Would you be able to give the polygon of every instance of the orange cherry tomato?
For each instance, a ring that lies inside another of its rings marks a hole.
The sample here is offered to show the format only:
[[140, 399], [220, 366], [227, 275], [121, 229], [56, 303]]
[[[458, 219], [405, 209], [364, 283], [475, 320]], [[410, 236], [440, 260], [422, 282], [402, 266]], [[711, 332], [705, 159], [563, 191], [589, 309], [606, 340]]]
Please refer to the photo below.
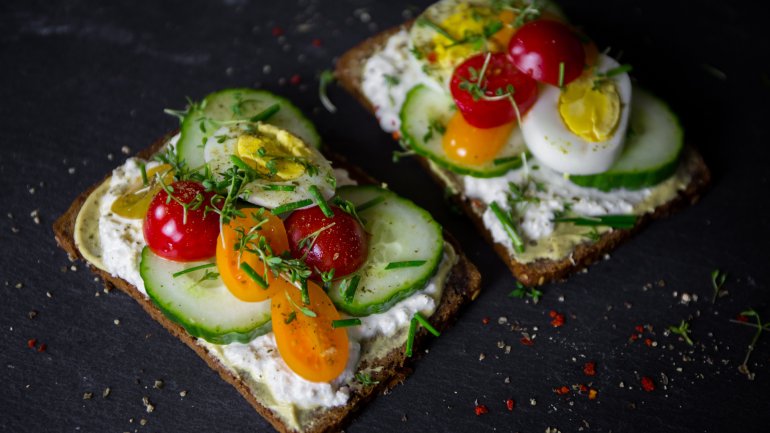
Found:
[[275, 277], [269, 270], [265, 281], [269, 287], [263, 287], [248, 275], [241, 267], [241, 263], [246, 263], [261, 277], [265, 276], [265, 267], [258, 255], [247, 251], [238, 251], [236, 247], [244, 234], [253, 233], [259, 234], [252, 241], [257, 244], [259, 236], [264, 236], [274, 255], [281, 255], [289, 250], [287, 235], [281, 219], [269, 212], [255, 208], [241, 209], [245, 216], [233, 218], [228, 224], [223, 226], [216, 243], [216, 262], [221, 279], [232, 294], [242, 301], [257, 302], [267, 300], [276, 293], [288, 289], [296, 290], [292, 284], [280, 277]]
[[479, 165], [487, 162], [495, 158], [508, 140], [513, 129], [516, 125], [516, 120], [491, 128], [478, 128], [467, 122], [462, 114], [458, 110], [447, 124], [446, 131], [442, 139], [442, 145], [445, 152], [451, 160], [468, 165]]
[[[333, 329], [331, 321], [340, 319], [339, 314], [327, 294], [314, 282], [308, 281], [309, 306], [302, 303], [300, 290], [294, 287], [275, 294], [271, 300], [271, 314], [273, 330], [280, 355], [292, 371], [307, 380], [315, 382], [328, 382], [339, 376], [345, 369], [348, 359], [349, 346], [347, 333], [344, 328]], [[300, 308], [306, 308], [316, 317], [311, 317], [302, 312]]]

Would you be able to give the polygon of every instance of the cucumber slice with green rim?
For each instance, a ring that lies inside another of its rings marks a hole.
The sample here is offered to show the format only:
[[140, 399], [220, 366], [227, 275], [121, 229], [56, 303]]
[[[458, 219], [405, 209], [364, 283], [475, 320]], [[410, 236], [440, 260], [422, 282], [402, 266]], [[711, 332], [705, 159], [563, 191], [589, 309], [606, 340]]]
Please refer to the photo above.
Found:
[[214, 92], [205, 97], [202, 102], [185, 116], [181, 126], [181, 136], [177, 145], [177, 151], [180, 157], [186, 161], [189, 167], [194, 168], [202, 167], [205, 163], [203, 151], [203, 147], [206, 141], [219, 127], [215, 122], [224, 121], [250, 119], [276, 103], [280, 106], [279, 111], [270, 117], [266, 122], [291, 132], [313, 147], [319, 148], [321, 141], [320, 137], [315, 127], [303, 114], [298, 108], [287, 99], [264, 90], [258, 90], [246, 88], [235, 88]]
[[570, 180], [577, 185], [596, 188], [605, 191], [620, 188], [635, 190], [653, 186], [670, 177], [676, 171], [684, 144], [683, 137], [683, 130], [676, 116], [666, 103], [649, 93], [634, 87], [630, 115], [628, 135], [624, 150], [619, 158], [608, 171], [599, 174], [580, 176], [570, 176]]
[[[336, 282], [329, 291], [330, 297], [339, 310], [354, 316], [363, 316], [385, 311], [399, 301], [424, 287], [436, 272], [443, 256], [443, 242], [442, 228], [429, 213], [412, 202], [380, 187], [368, 186], [344, 186], [338, 189], [338, 196], [355, 204], [360, 209], [359, 214], [367, 231], [371, 235], [367, 260], [356, 273]], [[356, 275], [360, 277], [351, 298], [347, 302], [345, 290]], [[388, 264], [398, 264], [387, 270]]]
[[161, 258], [145, 247], [141, 255], [140, 272], [148, 295], [157, 307], [171, 320], [185, 328], [191, 335], [216, 344], [228, 344], [234, 342], [246, 343], [271, 330], [271, 307], [270, 300], [255, 303], [242, 301], [234, 297], [219, 278], [210, 279], [204, 278], [207, 271], [215, 273], [216, 267], [197, 270], [173, 277], [174, 274], [211, 262], [175, 262]]
[[448, 95], [424, 85], [417, 85], [409, 91], [400, 112], [401, 126], [401, 133], [408, 147], [418, 154], [428, 158], [440, 166], [456, 173], [476, 177], [498, 177], [513, 169], [520, 167], [522, 163], [521, 154], [528, 151], [519, 127], [514, 129], [508, 142], [503, 148], [495, 159], [480, 165], [467, 165], [454, 161], [447, 156], [443, 149], [442, 140], [442, 134], [436, 131], [431, 125], [437, 122], [446, 125], [453, 114], [455, 109], [452, 98]]

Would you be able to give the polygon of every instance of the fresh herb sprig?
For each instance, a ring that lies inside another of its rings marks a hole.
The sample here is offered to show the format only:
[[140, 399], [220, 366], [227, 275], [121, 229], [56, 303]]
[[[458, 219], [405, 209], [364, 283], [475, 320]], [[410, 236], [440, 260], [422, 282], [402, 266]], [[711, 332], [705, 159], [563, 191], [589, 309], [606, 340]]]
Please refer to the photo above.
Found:
[[537, 304], [542, 296], [543, 296], [543, 292], [536, 288], [524, 286], [520, 281], [516, 281], [516, 288], [507, 295], [515, 298], [523, 299], [527, 297], [531, 298], [533, 303]]
[[711, 280], [713, 291], [712, 304], [714, 304], [719, 296], [729, 274], [718, 269], [716, 269], [711, 272]]
[[666, 329], [672, 333], [681, 336], [688, 345], [693, 346], [694, 344], [693, 340], [690, 338], [689, 334], [691, 333], [690, 326], [689, 322], [683, 319], [678, 326], [670, 326]]
[[320, 74], [319, 81], [319, 87], [318, 92], [319, 98], [321, 102], [325, 109], [331, 113], [335, 113], [337, 109], [335, 105], [330, 100], [327, 93], [327, 89], [330, 84], [335, 81], [334, 73], [330, 70], [325, 70]]
[[510, 239], [513, 247], [516, 252], [520, 253], [524, 253], [524, 241], [517, 231], [511, 217], [508, 213], [504, 212], [496, 201], [493, 201], [490, 205], [490, 209], [501, 224], [504, 230]]
[[351, 318], [347, 319], [332, 320], [332, 328], [336, 329], [339, 328], [343, 328], [356, 326], [360, 326], [362, 323], [361, 319], [357, 318]]
[[739, 315], [747, 319], [752, 317], [755, 321], [755, 323], [749, 323], [745, 321], [730, 319], [731, 322], [755, 328], [757, 330], [748, 346], [743, 362], [738, 367], [739, 372], [746, 375], [749, 380], [754, 380], [755, 376], [755, 373], [749, 370], [748, 363], [752, 354], [763, 331], [770, 331], [770, 323], [765, 323], [757, 312], [752, 308], [742, 312]]
[[371, 375], [367, 373], [359, 372], [355, 374], [355, 378], [362, 386], [367, 387], [379, 384], [379, 381], [376, 381], [372, 380]]

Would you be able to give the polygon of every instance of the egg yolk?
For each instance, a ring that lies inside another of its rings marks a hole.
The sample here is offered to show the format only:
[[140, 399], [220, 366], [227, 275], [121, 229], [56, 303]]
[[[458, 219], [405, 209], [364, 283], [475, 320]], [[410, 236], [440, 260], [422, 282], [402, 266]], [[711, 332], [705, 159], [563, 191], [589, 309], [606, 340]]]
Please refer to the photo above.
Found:
[[602, 142], [608, 140], [613, 134], [619, 124], [621, 109], [620, 97], [615, 83], [608, 79], [597, 80], [592, 74], [584, 74], [583, 76], [569, 84], [561, 93], [558, 104], [559, 113], [569, 130], [588, 142]]
[[458, 110], [453, 116], [448, 123], [442, 139], [443, 150], [450, 159], [456, 162], [467, 165], [481, 165], [494, 159], [506, 143], [515, 125], [515, 121], [491, 128], [478, 128], [469, 124]]
[[270, 125], [261, 125], [258, 133], [239, 136], [237, 142], [237, 154], [242, 160], [261, 173], [282, 180], [292, 180], [302, 175], [306, 169], [306, 165], [302, 162], [311, 154], [302, 140], [278, 128], [266, 128]]
[[[485, 28], [496, 22], [500, 22], [504, 25], [488, 39], [486, 50], [493, 52], [500, 52], [506, 50], [508, 43], [514, 32], [510, 25], [516, 16], [510, 11], [505, 10], [496, 15], [490, 8], [470, 5], [466, 3], [462, 3], [456, 8], [454, 13], [440, 23], [441, 27], [446, 30], [457, 40], [468, 40], [473, 36], [479, 36], [483, 38]], [[443, 66], [452, 68], [467, 58], [481, 50], [478, 45], [471, 42], [457, 44], [458, 43], [437, 32], [433, 39], [433, 43], [436, 62]]]

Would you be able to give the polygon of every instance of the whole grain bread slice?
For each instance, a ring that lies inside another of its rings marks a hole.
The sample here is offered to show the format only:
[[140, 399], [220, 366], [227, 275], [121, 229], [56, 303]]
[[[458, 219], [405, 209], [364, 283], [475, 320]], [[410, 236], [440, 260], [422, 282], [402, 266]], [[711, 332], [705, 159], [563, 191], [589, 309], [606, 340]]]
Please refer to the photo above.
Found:
[[[402, 382], [412, 372], [413, 364], [423, 351], [414, 349], [415, 357], [405, 357], [403, 344], [368, 365], [359, 365], [360, 369], [369, 369], [375, 385], [351, 388], [350, 397], [346, 405], [325, 409], [317, 409], [312, 414], [313, 421], [299, 430], [294, 429], [282, 421], [278, 414], [265, 405], [255, 394], [245, 379], [224, 365], [182, 327], [169, 319], [154, 305], [152, 301], [131, 284], [104, 271], [86, 262], [91, 270], [103, 279], [105, 286], [116, 287], [136, 300], [151, 317], [162, 324], [170, 333], [184, 342], [227, 382], [234, 386], [251, 405], [277, 430], [283, 433], [318, 433], [340, 431], [351, 419], [355, 412], [377, 395], [385, 392]], [[460, 309], [479, 295], [481, 287], [481, 277], [477, 269], [462, 252], [456, 240], [445, 232], [445, 238], [454, 248], [458, 255], [458, 260], [449, 273], [439, 305], [429, 320], [439, 330], [445, 329], [454, 322]], [[67, 211], [56, 220], [53, 226], [56, 241], [68, 254], [71, 260], [84, 259], [77, 247], [74, 239], [75, 221], [80, 210], [90, 193], [100, 186], [99, 182], [77, 196]], [[327, 155], [335, 166], [347, 169], [353, 179], [361, 183], [376, 183], [371, 178], [339, 156], [327, 151]], [[148, 159], [162, 147], [174, 133], [170, 133], [158, 140], [149, 147], [137, 153], [137, 157]], [[417, 349], [427, 343], [427, 332], [422, 328], [416, 335], [414, 344]]]
[[[711, 177], [710, 172], [703, 159], [696, 149], [687, 145], [682, 156], [682, 164], [686, 164], [692, 179], [685, 188], [679, 191], [676, 197], [642, 216], [632, 229], [617, 229], [605, 233], [596, 241], [588, 241], [577, 246], [571, 255], [560, 260], [541, 259], [528, 263], [521, 263], [513, 257], [506, 246], [494, 241], [491, 233], [484, 223], [482, 218], [487, 206], [481, 201], [469, 198], [464, 194], [461, 178], [454, 173], [430, 163], [425, 157], [415, 156], [437, 183], [451, 192], [453, 201], [461, 207], [509, 268], [518, 281], [529, 286], [541, 285], [551, 281], [563, 279], [568, 275], [582, 269], [599, 260], [621, 243], [640, 230], [652, 220], [670, 215], [673, 212], [697, 201], [710, 182]], [[408, 22], [379, 33], [361, 42], [342, 55], [336, 64], [335, 75], [339, 84], [358, 100], [370, 113], [375, 114], [375, 108], [364, 94], [362, 87], [365, 64], [370, 57], [383, 49], [390, 37], [403, 29], [408, 30], [413, 22]]]

